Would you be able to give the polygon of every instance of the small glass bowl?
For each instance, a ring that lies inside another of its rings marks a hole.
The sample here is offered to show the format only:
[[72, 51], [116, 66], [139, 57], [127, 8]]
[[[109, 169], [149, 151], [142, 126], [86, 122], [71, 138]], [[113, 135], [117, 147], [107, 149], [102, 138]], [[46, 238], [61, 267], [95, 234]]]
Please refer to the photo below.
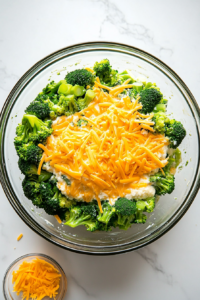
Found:
[[[15, 260], [8, 268], [6, 271], [3, 281], [3, 290], [4, 298], [7, 300], [22, 300], [22, 296], [21, 292], [19, 296], [17, 296], [16, 292], [13, 292], [12, 275], [13, 271], [18, 270], [19, 266], [25, 261], [29, 262], [37, 258], [44, 260], [49, 263], [53, 265], [59, 272], [61, 274], [60, 281], [60, 287], [58, 291], [58, 293], [56, 297], [56, 300], [63, 300], [67, 290], [67, 281], [66, 276], [62, 268], [61, 267], [55, 260], [48, 256], [43, 254], [35, 253], [31, 253], [33, 254], [28, 254], [20, 257]], [[53, 298], [45, 297], [44, 300], [52, 299]]]

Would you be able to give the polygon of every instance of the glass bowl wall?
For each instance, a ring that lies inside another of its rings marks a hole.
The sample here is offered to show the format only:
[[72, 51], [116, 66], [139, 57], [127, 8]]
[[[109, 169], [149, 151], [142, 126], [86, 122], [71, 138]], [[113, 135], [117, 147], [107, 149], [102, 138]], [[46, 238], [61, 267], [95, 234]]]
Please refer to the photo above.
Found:
[[[172, 227], [184, 214], [192, 202], [199, 188], [200, 181], [199, 170], [199, 135], [200, 123], [199, 118], [200, 114], [198, 106], [190, 91], [180, 78], [171, 69], [158, 59], [143, 51], [126, 45], [106, 42], [92, 42], [72, 46], [62, 49], [46, 57], [37, 63], [20, 79], [11, 92], [6, 101], [1, 114], [0, 124], [1, 158], [1, 182], [6, 195], [12, 206], [23, 220], [35, 231], [48, 240], [66, 249], [89, 254], [114, 254], [133, 250], [143, 246], [157, 239]], [[136, 224], [126, 231], [115, 229], [110, 232], [99, 232], [91, 233], [80, 227], [74, 229], [57, 223], [54, 217], [46, 215], [42, 210], [33, 207], [31, 202], [24, 196], [21, 185], [23, 177], [18, 168], [17, 162], [18, 158], [13, 143], [16, 127], [21, 121], [25, 109], [50, 80], [58, 81], [64, 78], [67, 72], [79, 68], [90, 67], [103, 58], [108, 58], [113, 67], [121, 71], [125, 69], [131, 70], [135, 78], [141, 77], [152, 82], [156, 82], [165, 98], [169, 99], [168, 110], [172, 117], [182, 122], [187, 130], [187, 135], [180, 147], [182, 154], [182, 169], [176, 173], [176, 187], [173, 193], [160, 198], [153, 213], [149, 215], [146, 224]], [[187, 160], [189, 165], [185, 166]]]

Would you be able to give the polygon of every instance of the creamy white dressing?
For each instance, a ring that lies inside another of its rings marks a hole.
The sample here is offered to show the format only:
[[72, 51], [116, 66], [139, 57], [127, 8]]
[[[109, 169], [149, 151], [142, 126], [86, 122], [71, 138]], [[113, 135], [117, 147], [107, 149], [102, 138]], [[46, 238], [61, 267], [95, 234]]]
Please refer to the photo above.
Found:
[[[155, 196], [155, 189], [153, 186], [149, 185], [150, 186], [143, 187], [136, 189], [130, 189], [130, 193], [123, 196], [129, 200], [134, 199], [138, 200], [140, 199], [144, 199]], [[66, 196], [69, 200], [70, 199], [69, 195], [66, 193], [66, 189], [67, 185], [63, 178], [62, 179], [62, 175], [64, 175], [71, 181], [74, 179], [69, 179], [66, 174], [64, 174], [61, 172], [56, 170], [54, 167], [50, 166], [50, 162], [46, 162], [43, 166], [43, 169], [54, 174], [56, 178], [57, 182], [57, 188], [58, 186], [58, 182], [62, 184], [59, 184], [59, 188], [62, 194]], [[101, 191], [98, 196], [101, 201], [105, 200], [109, 200], [110, 204], [114, 205], [118, 197], [113, 198], [109, 198], [107, 194]], [[162, 159], [162, 163], [167, 163], [166, 156], [169, 151], [169, 147], [164, 145], [163, 149], [163, 154], [162, 152], [159, 156], [158, 154], [160, 153], [156, 153], [159, 157], [159, 159]], [[148, 174], [143, 176], [144, 177], [139, 180], [139, 183], [149, 183], [150, 179], [150, 174]], [[83, 194], [80, 194], [76, 196], [76, 200], [81, 201], [83, 201]], [[160, 169], [155, 169], [151, 174], [153, 174], [157, 173]]]

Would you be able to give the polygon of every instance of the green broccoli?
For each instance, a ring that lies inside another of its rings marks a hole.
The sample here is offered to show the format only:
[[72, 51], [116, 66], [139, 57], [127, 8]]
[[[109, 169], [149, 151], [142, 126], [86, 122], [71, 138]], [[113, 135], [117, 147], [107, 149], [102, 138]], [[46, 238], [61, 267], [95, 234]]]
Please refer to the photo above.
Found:
[[43, 208], [43, 204], [42, 197], [40, 193], [40, 183], [36, 181], [30, 180], [32, 179], [26, 176], [23, 181], [22, 184], [23, 190], [26, 197], [30, 200], [31, 200], [34, 205], [40, 208]]
[[136, 206], [136, 202], [134, 201], [129, 200], [125, 198], [118, 198], [115, 204], [116, 213], [118, 217], [118, 225], [120, 229], [122, 229], [126, 230], [130, 227], [133, 222], [135, 218]]
[[99, 225], [98, 221], [96, 219], [96, 214], [97, 214], [95, 205], [88, 203], [90, 204], [86, 204], [73, 206], [69, 209], [70, 213], [70, 214], [69, 218], [65, 224], [73, 228], [81, 225], [85, 225], [88, 231], [94, 231], [98, 229]]
[[102, 83], [110, 83], [111, 79], [111, 76], [112, 68], [108, 59], [104, 59], [99, 62], [96, 62], [94, 65], [93, 70], [94, 70], [96, 74], [99, 78]]
[[88, 89], [86, 93], [84, 98], [78, 98], [77, 100], [77, 104], [79, 108], [80, 111], [87, 107], [91, 101], [95, 98], [95, 92], [93, 91], [94, 90]]
[[159, 195], [163, 195], [167, 193], [170, 194], [172, 193], [175, 187], [174, 179], [174, 175], [169, 172], [166, 171], [164, 176], [161, 171], [151, 176], [150, 177], [150, 182], [152, 182], [153, 183], [156, 190], [156, 194]]
[[36, 117], [35, 115], [31, 115], [25, 114], [22, 120], [22, 124], [19, 124], [16, 130], [17, 137], [15, 137], [15, 144], [18, 145], [29, 142], [30, 141], [37, 142], [41, 142], [45, 141], [48, 136], [52, 134], [53, 130], [51, 127], [52, 122], [49, 120], [44, 122]]
[[163, 169], [164, 172], [167, 173], [165, 172], [170, 172], [171, 167], [176, 168], [177, 168], [180, 163], [182, 159], [181, 155], [181, 151], [177, 148], [178, 149], [170, 149], [170, 154], [168, 158], [168, 162], [166, 166]]
[[139, 94], [140, 98], [139, 101], [142, 105], [142, 107], [141, 112], [145, 114], [152, 112], [157, 104], [159, 103], [163, 96], [157, 89], [153, 88], [148, 88], [150, 89], [145, 89], [140, 92]]
[[27, 113], [25, 114], [34, 115], [38, 118], [42, 120], [49, 117], [50, 113], [50, 109], [48, 103], [36, 101], [32, 101], [29, 106], [28, 106], [25, 111]]
[[42, 154], [42, 150], [32, 142], [25, 144], [21, 144], [23, 145], [17, 143], [15, 139], [15, 146], [18, 156], [22, 159], [32, 164], [38, 165], [39, 161], [41, 160]]
[[154, 113], [161, 112], [166, 112], [166, 108], [167, 106], [168, 100], [165, 99], [161, 99], [160, 101], [155, 107], [153, 111]]
[[170, 145], [168, 146], [175, 149], [179, 146], [186, 135], [186, 131], [181, 122], [174, 120], [170, 120], [170, 121], [166, 129], [165, 134], [169, 139], [170, 141]]
[[[58, 115], [60, 115], [64, 114], [64, 109], [57, 105], [59, 101], [60, 95], [54, 94], [50, 97], [49, 93], [48, 95], [41, 93], [39, 93], [35, 100], [32, 103], [36, 102], [39, 106], [38, 102], [41, 103], [41, 107], [43, 104], [43, 108], [48, 107], [47, 111], [49, 111], [49, 116], [51, 119], [55, 119]], [[30, 110], [28, 106], [27, 111], [27, 112]], [[36, 104], [35, 106], [37, 107]], [[45, 110], [44, 113], [45, 115]], [[35, 114], [37, 117], [36, 113]], [[35, 109], [36, 111], [36, 108]], [[32, 112], [31, 113], [32, 115]]]
[[173, 156], [175, 160], [175, 167], [176, 169], [181, 162], [182, 160], [182, 154], [180, 150], [180, 149], [177, 148], [174, 150], [173, 151], [172, 157]]
[[52, 174], [43, 170], [41, 170], [41, 174], [39, 176], [37, 173], [38, 167], [37, 169], [36, 165], [30, 164], [30, 162], [29, 161], [25, 161], [23, 158], [19, 158], [18, 164], [19, 168], [23, 174], [28, 176], [30, 177], [34, 175], [38, 176], [38, 181], [40, 182], [49, 180], [52, 175]]
[[118, 74], [117, 73], [117, 78], [120, 82], [120, 84], [121, 84], [125, 81], [129, 79], [131, 80], [127, 83], [130, 84], [131, 84], [135, 82], [135, 78], [134, 80], [133, 76], [130, 71], [126, 70]]
[[99, 77], [101, 83], [110, 87], [115, 86], [119, 84], [122, 84], [125, 80], [130, 79], [130, 82], [128, 83], [132, 83], [135, 81], [129, 71], [126, 70], [121, 73], [118, 73], [118, 71], [113, 69], [112, 68], [108, 59], [104, 59], [104, 60], [95, 63], [93, 69], [98, 77]]
[[155, 112], [153, 117], [152, 120], [154, 122], [155, 122], [154, 129], [157, 133], [158, 132], [162, 134], [165, 134], [166, 129], [166, 125], [169, 124], [170, 120], [166, 115], [164, 112], [160, 111], [156, 113]]
[[83, 119], [79, 119], [77, 122], [77, 126], [81, 127], [82, 126], [87, 126], [88, 122], [88, 121]]
[[85, 93], [86, 91], [84, 87], [82, 86], [76, 85], [72, 87], [71, 92], [75, 97], [82, 97]]
[[119, 213], [123, 216], [128, 216], [134, 214], [134, 213], [136, 209], [136, 205], [134, 201], [129, 200], [125, 198], [118, 198], [115, 203], [115, 208], [117, 213]]
[[77, 85], [85, 87], [88, 85], [93, 85], [94, 83], [94, 78], [93, 74], [85, 69], [77, 69], [67, 74], [65, 78], [68, 84], [70, 84], [74, 86]]
[[164, 112], [158, 111], [160, 112], [154, 113], [154, 115], [152, 121], [156, 122], [155, 123], [154, 127], [155, 131], [160, 133], [163, 134], [169, 138], [170, 143], [169, 147], [175, 149], [180, 145], [186, 134], [186, 131], [181, 122], [174, 120], [175, 119], [170, 120], [166, 115]]
[[54, 185], [51, 184], [51, 180], [47, 181], [49, 182], [41, 182], [39, 189], [40, 193], [42, 197], [43, 203], [43, 207], [46, 213], [50, 215], [54, 215], [59, 213], [57, 212], [67, 211], [65, 210], [71, 207], [71, 206], [75, 204], [76, 203], [72, 200], [67, 199], [64, 195], [62, 195], [58, 188]]
[[63, 81], [58, 81], [60, 82], [56, 83], [53, 81], [52, 81], [49, 83], [47, 85], [43, 90], [43, 94], [47, 94], [50, 98], [53, 94], [57, 93], [59, 86], [64, 82], [66, 81], [61, 80]]
[[147, 213], [153, 212], [153, 211], [155, 207], [155, 197], [150, 197], [152, 198], [148, 198], [143, 200], [137, 200], [136, 202], [136, 206], [137, 210], [138, 210], [145, 212], [149, 212]]
[[62, 94], [66, 95], [73, 94], [71, 93], [72, 87], [72, 85], [71, 84], [67, 84], [66, 82], [64, 83], [63, 83], [60, 85], [58, 90], [58, 94]]
[[95, 230], [101, 231], [105, 231], [107, 232], [112, 230], [113, 223], [111, 220], [108, 224], [102, 223], [104, 222], [99, 222], [97, 221], [96, 225], [95, 223], [96, 228]]
[[111, 206], [108, 202], [106, 202], [102, 205], [103, 213], [99, 213], [99, 215], [97, 217], [98, 221], [102, 222], [106, 224], [108, 224], [110, 221], [112, 217], [115, 213], [116, 211], [115, 207]]
[[145, 223], [147, 219], [147, 216], [146, 215], [141, 212], [143, 211], [137, 210], [135, 215], [135, 219], [132, 221], [135, 223]]
[[70, 217], [70, 213], [68, 209], [64, 210], [59, 210], [58, 213], [57, 213], [61, 220], [66, 222], [67, 221], [68, 221]]
[[59, 99], [59, 101], [57, 105], [58, 106], [61, 108], [62, 112], [62, 114], [64, 114], [68, 116], [72, 114], [73, 114], [78, 111], [78, 106], [75, 100], [75, 99], [74, 95], [70, 95], [64, 96], [66, 95], [61, 95]]

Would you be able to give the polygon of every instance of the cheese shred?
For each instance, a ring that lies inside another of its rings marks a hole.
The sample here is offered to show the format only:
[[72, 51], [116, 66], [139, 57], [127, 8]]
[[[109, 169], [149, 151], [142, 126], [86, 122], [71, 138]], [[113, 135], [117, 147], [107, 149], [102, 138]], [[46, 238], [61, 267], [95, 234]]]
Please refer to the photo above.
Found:
[[17, 238], [17, 241], [21, 240], [21, 239], [23, 236], [22, 232]]
[[[167, 163], [167, 159], [161, 159], [164, 147], [169, 143], [168, 139], [163, 135], [155, 133], [153, 127], [154, 123], [152, 120], [153, 114], [145, 115], [141, 113], [142, 104], [139, 102], [139, 98], [132, 101], [128, 95], [121, 98], [115, 95], [124, 90], [133, 86], [128, 81], [124, 84], [113, 88], [102, 85], [97, 78], [94, 87], [94, 91], [96, 96], [92, 103], [85, 109], [69, 117], [63, 116], [57, 119], [52, 126], [54, 130], [52, 135], [47, 138], [47, 142], [45, 146], [40, 144], [38, 146], [44, 150], [45, 155], [42, 159], [38, 169], [38, 175], [41, 165], [44, 160], [49, 162], [50, 166], [54, 167], [57, 172], [62, 172], [71, 182], [71, 186], [58, 181], [57, 187], [66, 195], [70, 198], [80, 199], [84, 201], [89, 202], [95, 198], [101, 211], [100, 193], [103, 200], [119, 197], [123, 197], [132, 189], [138, 189], [145, 186], [139, 182], [143, 176], [159, 168], [163, 168]], [[86, 120], [79, 127], [77, 122], [80, 119]], [[103, 91], [102, 89], [107, 89], [108, 93]], [[146, 186], [151, 184], [146, 182]]]
[[12, 272], [12, 282], [14, 285], [13, 290], [18, 295], [22, 292], [22, 299], [28, 300], [30, 299], [41, 300], [45, 297], [53, 298], [56, 299], [56, 295], [58, 294], [58, 290], [60, 285], [60, 279], [61, 275], [57, 269], [51, 264], [41, 259], [37, 258], [29, 262], [25, 261], [20, 265], [18, 270]]

